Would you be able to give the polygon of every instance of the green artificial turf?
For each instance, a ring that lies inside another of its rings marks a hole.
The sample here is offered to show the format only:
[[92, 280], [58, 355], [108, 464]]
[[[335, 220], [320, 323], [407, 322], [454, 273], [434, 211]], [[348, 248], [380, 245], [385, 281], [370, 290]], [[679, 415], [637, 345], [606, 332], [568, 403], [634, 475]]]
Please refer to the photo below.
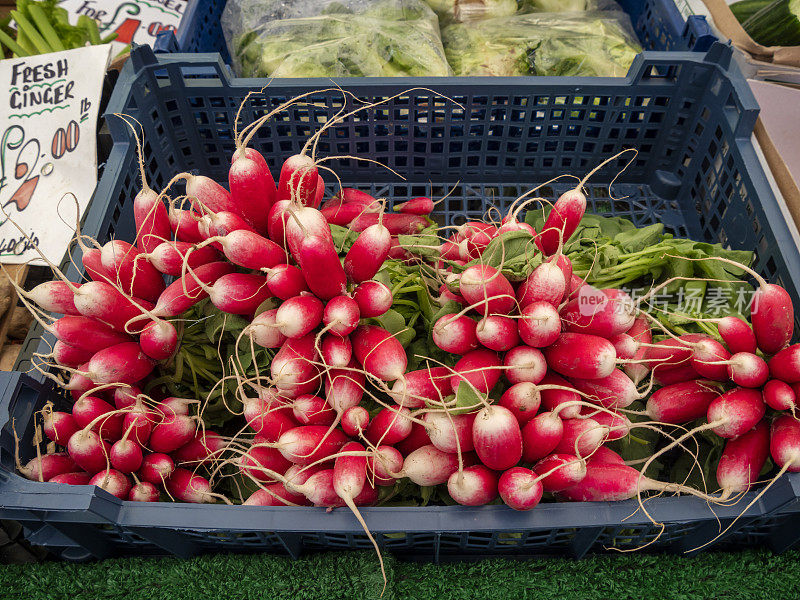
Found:
[[[480, 562], [440, 565], [407, 563], [386, 556], [388, 583], [383, 599], [436, 600], [476, 599], [507, 600], [545, 599], [550, 600], [615, 600], [720, 599], [767, 598], [776, 600], [800, 598], [800, 551], [776, 555], [762, 549], [736, 553], [707, 553], [692, 557], [660, 555], [591, 556], [580, 561], [546, 558], [522, 561], [494, 559]], [[112, 559], [100, 562], [81, 564], [50, 562], [33, 565], [0, 566], [0, 598], [19, 600], [105, 600], [200, 600], [213, 599], [316, 600], [378, 598], [383, 584], [375, 555], [368, 552], [312, 555], [297, 561], [269, 555], [210, 555], [187, 560], [168, 558]]]

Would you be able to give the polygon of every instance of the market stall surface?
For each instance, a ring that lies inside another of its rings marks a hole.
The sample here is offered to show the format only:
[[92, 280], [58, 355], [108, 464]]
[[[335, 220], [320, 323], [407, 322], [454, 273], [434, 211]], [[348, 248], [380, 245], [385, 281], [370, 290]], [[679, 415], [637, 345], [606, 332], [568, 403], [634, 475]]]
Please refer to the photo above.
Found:
[[[499, 560], [439, 565], [410, 563], [386, 557], [388, 582], [383, 599], [468, 599], [519, 600], [547, 598], [562, 600], [689, 599], [800, 598], [800, 552], [794, 550], [778, 556], [762, 549], [733, 553], [706, 553], [691, 557], [660, 555], [591, 556], [580, 561], [545, 558], [525, 561]], [[8, 565], [0, 567], [0, 598], [34, 600], [91, 599], [164, 600], [222, 598], [226, 600], [267, 598], [277, 600], [380, 598], [382, 582], [375, 555], [368, 552], [312, 555], [297, 561], [269, 555], [209, 555], [187, 560], [168, 558], [131, 558], [81, 564], [50, 562], [32, 565]]]

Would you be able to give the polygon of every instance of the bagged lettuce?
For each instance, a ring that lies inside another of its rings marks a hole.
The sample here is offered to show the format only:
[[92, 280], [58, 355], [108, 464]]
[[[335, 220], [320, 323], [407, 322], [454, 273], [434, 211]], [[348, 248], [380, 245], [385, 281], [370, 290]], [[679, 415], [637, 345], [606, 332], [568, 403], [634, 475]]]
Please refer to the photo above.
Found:
[[613, 0], [425, 0], [438, 16], [442, 27], [454, 22], [465, 22], [539, 12], [551, 12], [566, 13], [605, 10], [621, 11], [620, 6]]
[[585, 12], [581, 13], [537, 13], [463, 23], [452, 23], [442, 29], [442, 39], [448, 61], [457, 76], [513, 76], [524, 75], [557, 76], [598, 76], [617, 77], [626, 75], [629, 66], [641, 49], [634, 35], [627, 15], [613, 12]]
[[453, 74], [444, 55], [436, 14], [421, 0], [229, 0], [222, 18], [223, 31], [238, 75], [249, 77], [447, 76]]

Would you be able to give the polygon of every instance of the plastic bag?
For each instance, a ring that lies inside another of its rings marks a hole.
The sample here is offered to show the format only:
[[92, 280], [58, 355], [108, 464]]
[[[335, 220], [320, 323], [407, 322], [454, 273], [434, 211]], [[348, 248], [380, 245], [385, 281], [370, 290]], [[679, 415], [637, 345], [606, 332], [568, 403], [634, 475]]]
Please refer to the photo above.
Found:
[[623, 13], [599, 12], [571, 13], [539, 13], [461, 23], [452, 23], [442, 29], [442, 38], [447, 58], [457, 76], [504, 76], [527, 75], [624, 77], [634, 57], [642, 50], [635, 38], [628, 16]]
[[446, 26], [454, 22], [465, 22], [510, 16], [517, 14], [525, 14], [541, 12], [566, 13], [606, 10], [615, 11], [621, 11], [620, 6], [613, 0], [425, 0], [438, 16], [442, 27]]
[[229, 0], [222, 17], [223, 31], [238, 75], [250, 77], [262, 77], [447, 76], [453, 74], [444, 55], [436, 14], [421, 0]]

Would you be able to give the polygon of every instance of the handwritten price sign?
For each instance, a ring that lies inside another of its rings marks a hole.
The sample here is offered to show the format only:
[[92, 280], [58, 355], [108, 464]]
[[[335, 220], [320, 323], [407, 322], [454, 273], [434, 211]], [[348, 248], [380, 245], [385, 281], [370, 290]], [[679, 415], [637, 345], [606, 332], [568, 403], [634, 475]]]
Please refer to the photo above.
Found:
[[22, 263], [36, 258], [35, 264], [44, 264], [35, 250], [37, 246], [53, 263], [60, 261], [72, 237], [77, 216], [73, 199], [66, 210], [58, 211], [60, 200], [66, 196], [76, 199], [82, 217], [97, 181], [96, 152], [96, 125], [103, 79], [111, 48], [106, 45], [82, 48], [59, 53], [0, 61], [0, 81], [5, 92], [5, 101], [0, 101], [0, 259], [4, 263]]
[[187, 4], [187, 0], [62, 0], [61, 5], [74, 15], [85, 15], [98, 21], [100, 31], [104, 36], [116, 31], [118, 35], [116, 41], [128, 44], [132, 42], [152, 45], [157, 35], [163, 31], [175, 31], [179, 25]]

